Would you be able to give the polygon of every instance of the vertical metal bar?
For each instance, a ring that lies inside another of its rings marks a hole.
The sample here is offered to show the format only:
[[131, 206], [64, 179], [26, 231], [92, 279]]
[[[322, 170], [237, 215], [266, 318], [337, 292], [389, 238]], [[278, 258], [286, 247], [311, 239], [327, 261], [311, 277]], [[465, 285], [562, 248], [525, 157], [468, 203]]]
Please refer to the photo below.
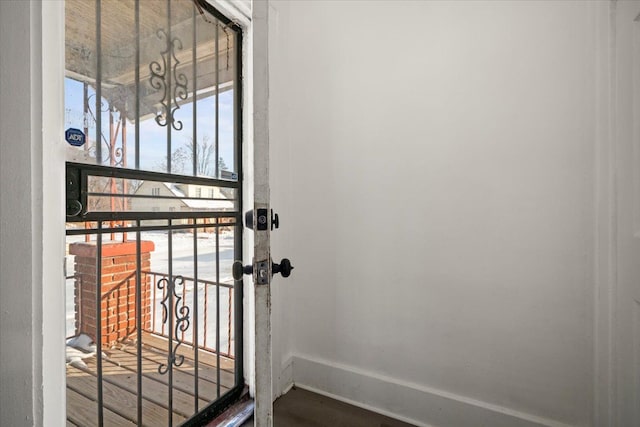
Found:
[[167, 102], [167, 173], [171, 173], [172, 168], [171, 161], [172, 152], [171, 147], [171, 139], [173, 122], [172, 105], [172, 75], [171, 64], [173, 47], [171, 27], [171, 0], [167, 0], [167, 61], [166, 78]]
[[139, 97], [140, 91], [139, 84], [140, 86], [140, 9], [139, 0], [135, 0], [135, 31], [136, 43], [135, 66], [135, 169], [140, 169], [140, 128], [139, 124], [140, 112], [140, 101]]
[[226, 288], [228, 295], [228, 305], [227, 334], [228, 338], [227, 347], [227, 356], [231, 357], [231, 349], [232, 327], [232, 288]]
[[194, 360], [194, 400], [195, 412], [198, 412], [199, 408], [199, 327], [198, 284], [198, 256], [197, 233], [197, 227], [194, 227], [193, 231], [194, 271], [194, 293], [193, 299], [194, 317], [193, 315], [194, 323], [193, 337]]
[[[108, 108], [109, 126], [109, 162], [110, 166], [115, 166], [115, 144], [117, 136], [116, 137], [114, 126], [114, 108], [110, 103]], [[116, 181], [114, 177], [109, 177], [110, 185], [110, 193], [113, 195], [109, 198], [110, 204], [110, 209], [112, 212], [115, 211], [115, 206], [116, 200], [113, 196], [116, 192]], [[116, 233], [110, 232], [110, 237], [113, 242]], [[110, 221], [110, 228], [114, 229], [114, 221]]]
[[[122, 167], [127, 168], [127, 143], [126, 110], [124, 112], [120, 112], [121, 128], [122, 154]], [[127, 211], [128, 201], [127, 197], [121, 197], [120, 200], [120, 206], [122, 211]], [[128, 195], [128, 180], [124, 179], [122, 181], [122, 192], [124, 196]], [[123, 242], [127, 242], [127, 232], [122, 233], [123, 238]], [[122, 223], [124, 229], [125, 222]]]
[[126, 106], [124, 111], [120, 111], [121, 133], [122, 160], [122, 166], [127, 168], [127, 137], [126, 126], [127, 122], [126, 117], [127, 113]]
[[[242, 45], [242, 33], [238, 32], [234, 41], [234, 54], [236, 59], [235, 63], [236, 67], [235, 73], [234, 98], [234, 142], [236, 169], [238, 175], [239, 185], [237, 191], [238, 202], [237, 211], [242, 213], [243, 209], [243, 164], [242, 157], [243, 153], [242, 144], [243, 140], [242, 129], [242, 101], [243, 97], [242, 92], [243, 88], [241, 83], [242, 59], [239, 49]], [[235, 350], [234, 348], [235, 361], [234, 365], [235, 379], [235, 386], [238, 387], [244, 384], [243, 350], [243, 280], [238, 281], [234, 281], [234, 311], [235, 315], [234, 324]], [[243, 226], [241, 220], [236, 220], [236, 224], [234, 234], [234, 245], [235, 259], [242, 260], [243, 250]]]
[[[143, 285], [142, 280], [141, 267], [142, 269], [141, 252], [141, 233], [138, 229], [136, 233], [136, 292], [135, 296], [136, 302], [136, 324], [137, 340], [136, 344], [137, 350], [137, 425], [139, 426], [143, 425], [142, 422], [142, 318], [143, 314], [142, 303], [142, 288], [145, 287], [145, 294], [146, 292], [146, 282], [147, 278], [145, 276], [145, 284]], [[138, 218], [136, 221], [136, 227], [140, 227], [141, 222]]]
[[174, 314], [174, 292], [173, 273], [172, 236], [173, 232], [172, 227], [172, 220], [168, 219], [168, 271], [169, 277], [168, 288], [168, 339], [168, 400], [168, 423], [169, 427], [172, 427], [173, 407], [173, 364], [175, 355], [173, 353], [173, 342], [174, 338], [173, 334]]
[[219, 241], [220, 219], [216, 217], [215, 222], [216, 226], [215, 231], [216, 239], [216, 381], [217, 397], [220, 398], [220, 326], [220, 269], [219, 265], [220, 261], [219, 250]]
[[102, 113], [101, 109], [102, 87], [101, 89], [102, 69], [102, 57], [101, 34], [101, 0], [96, 0], [96, 95], [96, 160], [97, 164], [102, 164], [102, 159], [101, 118]]
[[[162, 301], [165, 301], [165, 299], [167, 291], [167, 287], [165, 286], [162, 291]], [[163, 319], [161, 331], [161, 335], [164, 336], [165, 336], [165, 328], [166, 324]], [[167, 276], [168, 281], [170, 277], [171, 276]], [[156, 281], [155, 283], [157, 283]]]
[[[83, 119], [84, 133], [87, 139], [89, 139], [89, 111], [88, 88], [88, 82], [85, 81], [83, 84]], [[85, 242], [90, 242], [90, 234], [85, 234]], [[84, 145], [85, 151], [89, 151], [89, 142]], [[86, 222], [85, 222], [83, 227], [88, 228]]]
[[[193, 248], [194, 270], [193, 317], [194, 321], [193, 336], [194, 364], [194, 404], [195, 412], [199, 411], [199, 320], [198, 297], [198, 251], [197, 238], [198, 228], [194, 226], [193, 233]], [[192, 108], [193, 114], [192, 118], [193, 144], [193, 176], [197, 175], [197, 88], [197, 23], [196, 6], [194, 2], [192, 9], [192, 21], [193, 25], [192, 40], [192, 83], [193, 87], [192, 102]], [[197, 219], [194, 219], [194, 225], [197, 225]]]
[[215, 169], [215, 177], [218, 178], [220, 177], [219, 170], [219, 91], [220, 87], [219, 76], [219, 31], [220, 29], [218, 20], [216, 20], [215, 48], [215, 82], [216, 86], [215, 95]]
[[192, 100], [192, 114], [193, 148], [192, 158], [193, 160], [193, 175], [197, 176], [197, 88], [197, 75], [196, 71], [197, 61], [197, 33], [196, 28], [197, 24], [196, 13], [196, 6], [194, 2], [193, 6], [192, 19], [193, 26], [192, 33], [192, 83], [193, 87]]
[[[83, 130], [86, 137], [89, 138], [89, 127], [88, 122], [89, 120], [88, 115], [89, 117], [88, 90], [88, 82], [84, 81], [83, 84]], [[89, 144], [85, 144], [84, 147], [85, 151], [89, 151]]]
[[[98, 222], [97, 226], [98, 230], [98, 234], [96, 238], [96, 342], [97, 352], [96, 357], [97, 363], [98, 427], [103, 427], [104, 423], [102, 363], [102, 298], [101, 294], [102, 272], [102, 233], [100, 232], [102, 228], [102, 222]], [[96, 160], [98, 164], [102, 164], [102, 154], [101, 127], [102, 123], [101, 110], [102, 87], [101, 89], [102, 69], [101, 23], [101, 0], [96, 0]]]
[[110, 101], [108, 106], [109, 130], [109, 165], [114, 167], [115, 163], [115, 145], [117, 137], [115, 130], [114, 121], [114, 116], [115, 108]]
[[[187, 295], [188, 281], [185, 278], [184, 285], [182, 288], [182, 306], [184, 307], [187, 303], [186, 299]], [[185, 342], [185, 330], [181, 328], [180, 335], [180, 341]], [[178, 338], [176, 335], [176, 340], [178, 340]]]
[[[233, 125], [234, 155], [234, 169], [238, 174], [239, 180], [241, 179], [242, 161], [241, 153], [242, 151], [242, 130], [241, 126], [242, 120], [242, 95], [241, 70], [242, 72], [241, 56], [238, 52], [238, 46], [242, 46], [241, 41], [241, 33], [233, 32], [233, 38], [234, 54], [236, 60], [234, 64], [235, 68], [233, 86], [233, 104], [234, 102]], [[240, 204], [242, 203], [242, 199], [240, 195], [237, 196]], [[238, 208], [241, 213], [242, 209]], [[242, 185], [238, 187], [241, 189]]]
[[98, 232], [96, 239], [96, 342], [97, 380], [97, 392], [98, 414], [98, 426], [101, 427], [104, 425], [103, 397], [102, 346], [102, 296], [101, 292], [102, 278], [102, 222], [98, 222], [97, 230]]
[[208, 305], [209, 307], [208, 290], [209, 286], [208, 283], [204, 283], [204, 317], [203, 321], [204, 327], [203, 345], [206, 349], [207, 347], [207, 338], [208, 332], [207, 334], [208, 322]]
[[151, 305], [150, 306], [150, 310], [152, 314], [152, 330], [153, 332], [157, 332], [156, 327], [156, 312], [155, 308], [156, 304], [156, 288], [155, 284], [157, 283], [156, 280], [156, 274], [153, 274], [152, 285], [153, 292], [152, 297]]
[[[78, 335], [80, 332], [80, 325], [84, 318], [83, 315], [83, 304], [84, 304], [82, 296], [83, 292], [79, 291], [77, 295], [78, 295], [78, 312], [79, 310], [78, 316], [75, 322], [75, 335]], [[80, 290], [84, 289], [83, 280], [83, 274], [80, 274], [79, 278], [80, 284], [79, 288]]]

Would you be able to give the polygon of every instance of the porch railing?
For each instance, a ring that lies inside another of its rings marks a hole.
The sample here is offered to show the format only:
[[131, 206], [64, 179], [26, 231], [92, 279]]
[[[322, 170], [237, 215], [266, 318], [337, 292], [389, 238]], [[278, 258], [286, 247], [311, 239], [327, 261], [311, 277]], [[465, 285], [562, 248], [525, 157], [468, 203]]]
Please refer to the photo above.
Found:
[[[233, 331], [233, 284], [225, 283], [218, 283], [214, 281], [174, 275], [173, 278], [179, 277], [181, 281], [181, 289], [177, 289], [182, 305], [186, 306], [197, 318], [189, 319], [190, 327], [179, 328], [178, 337], [174, 334], [173, 339], [193, 347], [197, 344], [198, 348], [233, 359], [234, 340]], [[148, 271], [141, 271], [141, 283], [148, 284], [150, 297], [146, 299], [148, 307], [142, 307], [142, 313], [150, 313], [149, 323], [142, 330], [169, 339], [169, 327], [163, 315], [163, 301], [167, 300], [168, 287], [157, 285], [163, 281], [168, 281], [170, 277], [167, 273]], [[83, 332], [82, 313], [85, 304], [82, 300], [82, 293], [76, 290], [82, 285], [83, 273], [66, 276], [67, 292], [75, 289], [73, 305], [67, 300], [67, 336], [71, 337]], [[135, 281], [135, 271], [126, 277], [110, 291], [102, 296], [103, 302], [113, 293], [128, 287], [129, 281]], [[90, 309], [93, 309], [93, 302], [88, 302]], [[135, 330], [132, 330], [131, 336], [135, 336]], [[197, 309], [193, 310], [195, 302]], [[197, 331], [197, 338], [193, 332]], [[219, 348], [215, 345], [219, 342]]]
[[[198, 292], [198, 316], [203, 316], [196, 321], [203, 327], [198, 332], [198, 338], [194, 339], [193, 328], [180, 329], [180, 336], [175, 338], [186, 344], [194, 346], [196, 341], [199, 348], [220, 354], [230, 358], [235, 357], [232, 353], [233, 329], [233, 284], [219, 283], [209, 280], [195, 279], [191, 277], [180, 276], [184, 283], [180, 291], [182, 300], [186, 304], [194, 301], [194, 292]], [[148, 331], [166, 337], [168, 332], [168, 325], [162, 321], [162, 302], [167, 296], [167, 287], [158, 288], [157, 284], [164, 279], [169, 280], [169, 275], [165, 273], [145, 271], [142, 276], [151, 277], [152, 290], [151, 303], [151, 325]], [[216, 316], [215, 329], [212, 330], [210, 320], [212, 316]], [[225, 337], [220, 333], [225, 322], [226, 324]], [[216, 338], [220, 338], [220, 348], [216, 348]], [[222, 304], [222, 299], [225, 299], [226, 307]]]

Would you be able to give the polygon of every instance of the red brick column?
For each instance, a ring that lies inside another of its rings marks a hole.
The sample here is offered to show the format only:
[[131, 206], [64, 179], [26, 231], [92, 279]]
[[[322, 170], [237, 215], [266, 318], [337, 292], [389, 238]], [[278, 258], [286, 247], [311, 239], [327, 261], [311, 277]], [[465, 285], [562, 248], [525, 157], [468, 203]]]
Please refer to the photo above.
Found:
[[[136, 332], [136, 272], [137, 268], [136, 241], [131, 242], [108, 242], [102, 244], [101, 258], [97, 260], [97, 249], [96, 242], [81, 242], [69, 244], [69, 253], [75, 256], [75, 293], [76, 325], [79, 332], [84, 333], [96, 340], [96, 296], [97, 286], [96, 282], [97, 262], [101, 263], [100, 293], [101, 303], [101, 332], [103, 345], [108, 346], [120, 341]], [[143, 273], [141, 277], [142, 314], [142, 328], [149, 329], [150, 323], [151, 277]], [[141, 241], [141, 260], [140, 271], [145, 272], [150, 270], [150, 254], [155, 248], [153, 241]]]

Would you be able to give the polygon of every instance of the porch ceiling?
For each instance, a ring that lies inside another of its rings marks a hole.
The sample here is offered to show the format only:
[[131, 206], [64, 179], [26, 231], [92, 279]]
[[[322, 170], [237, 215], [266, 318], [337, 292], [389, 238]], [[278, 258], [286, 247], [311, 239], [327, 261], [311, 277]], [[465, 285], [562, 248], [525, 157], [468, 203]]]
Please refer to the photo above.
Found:
[[[216, 19], [197, 8], [191, 0], [172, 0], [171, 5], [171, 33], [174, 49], [171, 59], [172, 73], [176, 76], [183, 74], [187, 81], [188, 103], [194, 92], [198, 98], [215, 94], [217, 81], [220, 92], [230, 89], [235, 70], [232, 51], [235, 47], [234, 33], [221, 22], [218, 27], [218, 72], [216, 76], [216, 52], [215, 45]], [[101, 0], [101, 80], [102, 94], [115, 108], [133, 120], [136, 88], [135, 74], [136, 60], [135, 0]], [[152, 62], [163, 66], [163, 54], [167, 49], [167, 40], [161, 32], [167, 29], [167, 1], [142, 0], [140, 4], [139, 25], [139, 75], [140, 113], [141, 119], [156, 114], [162, 98], [163, 90], [154, 88], [150, 83]], [[88, 82], [94, 89], [98, 76], [97, 65], [96, 0], [67, 0], [65, 4], [66, 22], [66, 76], [79, 81]], [[195, 91], [193, 69], [195, 61], [196, 66]]]

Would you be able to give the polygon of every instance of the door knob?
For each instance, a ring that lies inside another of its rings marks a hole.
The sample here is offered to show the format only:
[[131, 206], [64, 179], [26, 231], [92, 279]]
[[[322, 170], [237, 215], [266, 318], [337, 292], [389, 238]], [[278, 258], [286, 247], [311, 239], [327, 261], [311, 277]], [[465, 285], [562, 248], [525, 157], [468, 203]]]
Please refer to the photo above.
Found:
[[[272, 274], [276, 274], [280, 273], [285, 278], [290, 276], [291, 272], [294, 268], [291, 264], [290, 260], [284, 257], [279, 264], [272, 262]], [[232, 273], [234, 280], [241, 280], [244, 274], [253, 274], [254, 270], [253, 265], [243, 265], [241, 261], [235, 261], [232, 266]]]
[[272, 273], [275, 274], [279, 273], [285, 278], [290, 276], [291, 272], [294, 268], [291, 264], [290, 260], [286, 258], [283, 258], [280, 262], [279, 264], [273, 263], [272, 264]]
[[253, 266], [251, 265], [244, 266], [241, 261], [235, 261], [232, 266], [232, 273], [234, 280], [241, 280], [243, 276], [243, 274], [253, 274]]

